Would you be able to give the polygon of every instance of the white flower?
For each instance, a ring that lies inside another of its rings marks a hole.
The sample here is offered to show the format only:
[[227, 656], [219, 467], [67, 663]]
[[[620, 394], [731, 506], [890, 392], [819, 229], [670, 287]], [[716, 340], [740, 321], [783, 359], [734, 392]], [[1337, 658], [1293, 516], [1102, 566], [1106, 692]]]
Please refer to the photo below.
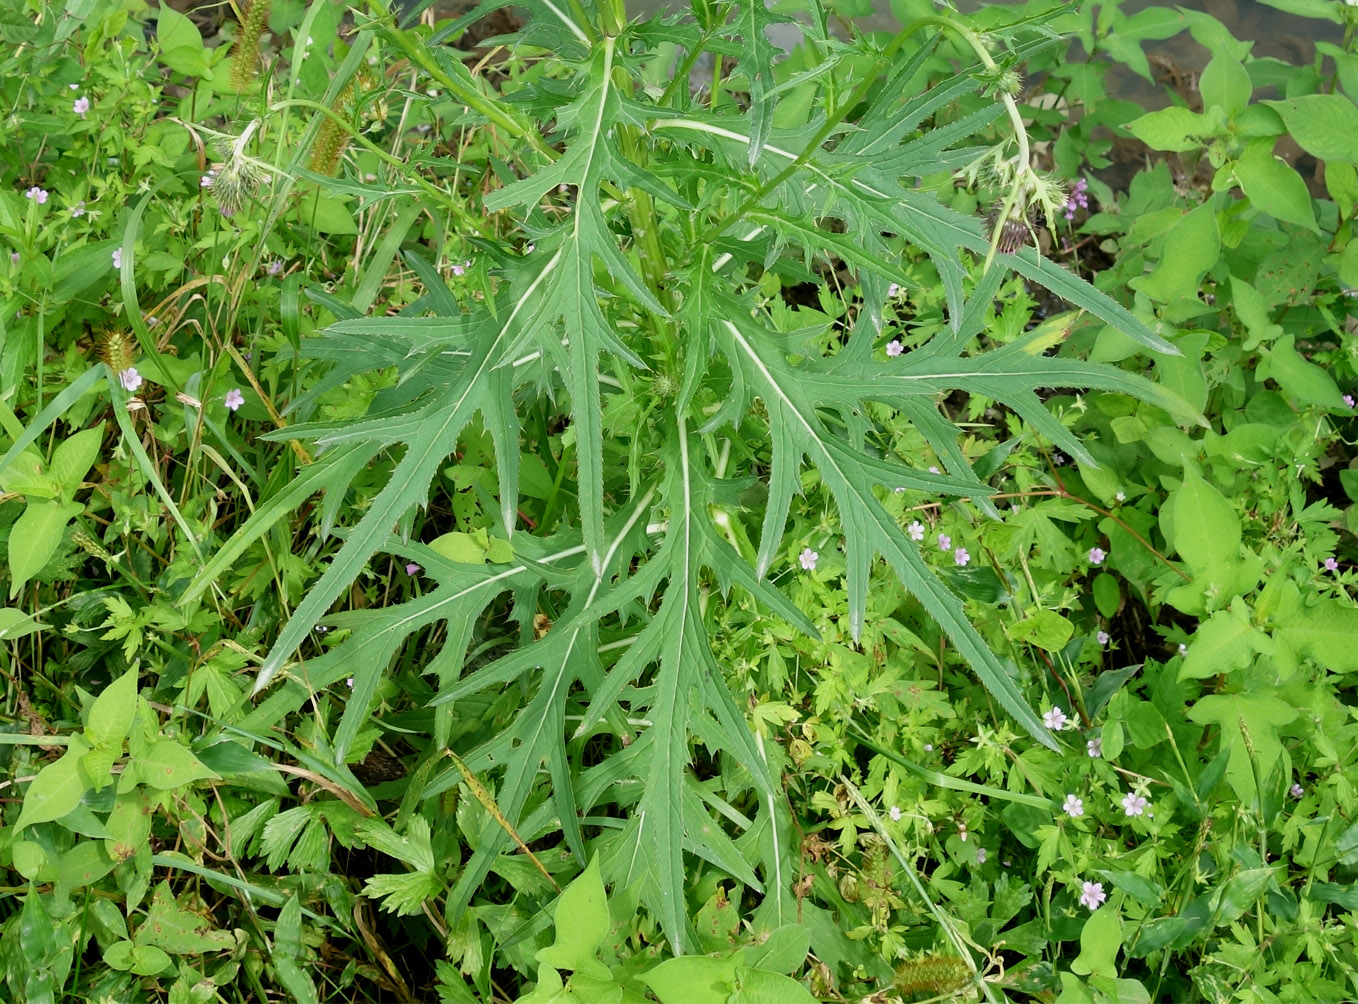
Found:
[[1099, 630], [1096, 635], [1096, 640], [1100, 646], [1106, 646], [1109, 642], [1111, 638], [1110, 634], [1107, 631]]
[[889, 811], [889, 817], [893, 822], [897, 822], [901, 819], [902, 815], [901, 809], [897, 806], [893, 805]]
[[1132, 817], [1144, 814], [1148, 805], [1148, 801], [1145, 797], [1130, 791], [1120, 802], [1127, 817]]
[[926, 530], [922, 524], [916, 519], [907, 527], [907, 531], [911, 539], [917, 542], [923, 539]]
[[941, 533], [938, 535], [937, 542], [940, 550], [946, 551], [951, 548], [951, 538], [945, 534]]
[[1064, 728], [1068, 720], [1067, 716], [1061, 708], [1054, 706], [1051, 709], [1044, 713], [1043, 718], [1044, 723], [1047, 728], [1054, 731], [1059, 731]]
[[1082, 886], [1082, 892], [1078, 902], [1092, 910], [1096, 909], [1108, 898], [1101, 883], [1085, 881]]
[[1092, 758], [1102, 758], [1103, 754], [1101, 737], [1096, 737], [1086, 741], [1088, 756]]
[[129, 367], [118, 374], [120, 382], [124, 389], [130, 393], [138, 390], [143, 383], [143, 379], [135, 367]]
[[803, 550], [799, 556], [799, 560], [802, 568], [809, 571], [815, 570], [819, 556], [817, 552], [808, 547]]
[[886, 346], [886, 354], [890, 357], [897, 357], [904, 353], [904, 347], [902, 342], [898, 339], [894, 339]]
[[122, 260], [121, 247], [114, 249], [111, 255], [114, 269], [121, 269]]
[[1084, 815], [1083, 800], [1073, 794], [1067, 794], [1062, 807], [1063, 811], [1071, 818], [1075, 818]]

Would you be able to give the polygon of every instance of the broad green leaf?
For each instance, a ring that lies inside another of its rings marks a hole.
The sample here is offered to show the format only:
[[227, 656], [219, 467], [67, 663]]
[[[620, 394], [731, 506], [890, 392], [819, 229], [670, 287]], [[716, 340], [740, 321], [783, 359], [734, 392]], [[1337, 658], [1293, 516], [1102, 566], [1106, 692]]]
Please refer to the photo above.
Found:
[[817, 1004], [817, 999], [799, 982], [784, 975], [747, 967], [738, 967], [736, 971], [736, 989], [727, 999], [726, 1004]]
[[1299, 146], [1314, 157], [1326, 161], [1335, 160], [1358, 163], [1358, 108], [1350, 98], [1340, 93], [1318, 93], [1265, 102], [1281, 115], [1288, 131]]
[[1243, 110], [1249, 103], [1253, 88], [1248, 73], [1238, 59], [1225, 51], [1216, 51], [1201, 74], [1198, 87], [1206, 108], [1218, 107], [1229, 117]]
[[107, 747], [121, 754], [122, 745], [130, 730], [136, 709], [138, 671], [135, 666], [111, 682], [100, 694], [91, 706], [85, 732], [86, 739], [93, 745]]
[[172, 69], [189, 76], [203, 76], [207, 74], [207, 55], [199, 30], [190, 18], [167, 6], [158, 11], [156, 32], [161, 61]]
[[691, 956], [669, 959], [639, 975], [639, 979], [647, 986], [662, 1004], [727, 1004], [728, 999], [735, 989], [737, 971], [743, 956], [738, 954], [732, 957], [722, 958], [702, 956]]
[[1186, 214], [1178, 221], [1165, 239], [1160, 262], [1151, 274], [1130, 280], [1129, 285], [1159, 301], [1168, 303], [1185, 298], [1196, 298], [1202, 278], [1210, 268], [1216, 264], [1220, 249], [1216, 212], [1210, 203], [1204, 203]]
[[44, 629], [50, 626], [38, 622], [35, 617], [18, 608], [0, 608], [0, 641], [7, 640], [14, 640]]
[[215, 773], [201, 764], [191, 751], [174, 739], [160, 739], [151, 744], [144, 754], [131, 762], [136, 776], [142, 783], [158, 790], [169, 790], [190, 784], [195, 781], [218, 777]]
[[58, 819], [75, 809], [80, 804], [85, 789], [80, 777], [80, 761], [90, 748], [77, 736], [73, 736], [66, 751], [60, 759], [43, 767], [26, 789], [18, 819], [14, 825], [15, 835], [26, 826]]
[[1246, 694], [1210, 694], [1199, 699], [1188, 711], [1189, 720], [1202, 724], [1215, 724], [1220, 728], [1220, 748], [1231, 750], [1225, 776], [1243, 801], [1252, 802], [1256, 796], [1255, 771], [1260, 779], [1266, 778], [1283, 752], [1277, 729], [1296, 719], [1297, 710], [1279, 698], [1263, 693]]
[[136, 939], [138, 944], [155, 946], [171, 954], [196, 954], [229, 950], [235, 943], [232, 935], [227, 931], [215, 929], [211, 919], [180, 907], [168, 883], [162, 881], [154, 892], [150, 909], [146, 919], [138, 929]]
[[596, 954], [611, 925], [604, 886], [600, 877], [598, 857], [592, 858], [588, 867], [562, 892], [555, 909], [555, 942], [537, 952], [536, 961], [559, 969], [578, 970], [588, 968], [587, 963], [597, 962]]
[[1186, 563], [1196, 572], [1235, 559], [1239, 553], [1241, 538], [1240, 522], [1230, 502], [1215, 488], [1207, 483], [1195, 471], [1187, 470], [1181, 487], [1175, 492], [1168, 508], [1172, 515], [1172, 543]]
[[1179, 679], [1202, 678], [1226, 674], [1246, 668], [1252, 661], [1256, 653], [1265, 647], [1266, 637], [1250, 621], [1248, 611], [1238, 598], [1232, 605], [1230, 611], [1219, 611], [1197, 627], [1186, 658], [1179, 671]]
[[1076, 973], [1088, 976], [1116, 976], [1116, 959], [1122, 943], [1121, 922], [1118, 913], [1113, 907], [1105, 905], [1094, 910], [1085, 922], [1080, 937], [1081, 953], [1071, 962], [1071, 969]]
[[93, 428], [79, 432], [66, 439], [55, 451], [47, 473], [62, 486], [64, 497], [69, 499], [76, 491], [97, 458], [104, 431], [104, 422]]
[[45, 501], [32, 500], [28, 503], [24, 511], [14, 523], [9, 534], [8, 549], [10, 580], [10, 599], [16, 597], [31, 578], [41, 570], [60, 545], [63, 532], [70, 519], [84, 511], [84, 505], [75, 502]]
[[1302, 358], [1295, 348], [1295, 336], [1288, 334], [1279, 337], [1267, 352], [1267, 368], [1261, 368], [1261, 375], [1271, 378], [1291, 397], [1301, 402], [1335, 410], [1345, 409], [1343, 397], [1331, 376], [1321, 367]]
[[1240, 185], [1254, 206], [1281, 221], [1303, 227], [1319, 234], [1309, 194], [1304, 181], [1294, 169], [1275, 157], [1272, 152], [1273, 140], [1269, 139], [1253, 143], [1235, 164], [1235, 174]]
[[1153, 150], [1184, 152], [1204, 146], [1215, 130], [1207, 116], [1176, 106], [1145, 114], [1126, 125], [1127, 130]]
[[1297, 585], [1289, 581], [1283, 586], [1276, 611], [1270, 617], [1271, 636], [1276, 646], [1276, 658], [1281, 667], [1290, 672], [1305, 658], [1311, 658], [1327, 670], [1338, 673], [1358, 672], [1358, 609], [1335, 600], [1323, 599], [1308, 606], [1303, 601]]
[[1054, 611], [1041, 610], [1034, 614], [1006, 627], [1006, 631], [1013, 640], [1030, 643], [1049, 652], [1060, 652], [1073, 636], [1074, 627], [1069, 620]]

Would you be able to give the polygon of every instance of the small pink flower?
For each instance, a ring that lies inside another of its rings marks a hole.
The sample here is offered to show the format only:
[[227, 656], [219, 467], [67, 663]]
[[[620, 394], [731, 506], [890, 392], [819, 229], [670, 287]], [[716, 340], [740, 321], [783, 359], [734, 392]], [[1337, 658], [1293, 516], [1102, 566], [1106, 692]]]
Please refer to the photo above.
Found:
[[1145, 814], [1146, 809], [1148, 805], [1148, 801], [1144, 796], [1138, 795], [1133, 792], [1129, 792], [1120, 802], [1127, 817], [1132, 817]]
[[111, 256], [114, 269], [121, 269], [122, 260], [121, 251], [121, 247], [113, 249]]
[[1096, 909], [1108, 898], [1101, 883], [1085, 881], [1082, 886], [1082, 892], [1078, 902], [1092, 910]]
[[1304, 788], [1298, 783], [1293, 783], [1289, 790], [1290, 795], [1295, 799], [1300, 799], [1304, 794]]
[[1337, 560], [1332, 556], [1326, 558], [1323, 564], [1324, 570], [1331, 572], [1335, 572], [1339, 570], [1339, 566]]
[[213, 187], [215, 182], [215, 171], [209, 170], [208, 172], [200, 177], [200, 188], [207, 189]]
[[904, 347], [902, 342], [898, 339], [894, 339], [886, 346], [886, 354], [890, 357], [897, 357], [904, 353]]
[[49, 193], [45, 190], [37, 186], [34, 186], [25, 192], [25, 196], [40, 205], [45, 204], [48, 198]]
[[233, 388], [225, 394], [224, 405], [230, 411], [235, 412], [244, 402], [244, 397], [242, 391], [237, 388]]
[[282, 260], [274, 260], [268, 265], [267, 269], [268, 275], [276, 275], [281, 274], [284, 269], [284, 264]]
[[1352, 410], [1355, 406], [1355, 399], [1353, 395], [1345, 394], [1343, 397], [1344, 404]]
[[933, 752], [933, 743], [926, 743], [923, 748], [927, 752]]
[[947, 535], [943, 533], [939, 533], [937, 540], [938, 546], [940, 550], [946, 551], [951, 548], [951, 538]]
[[927, 468], [929, 473], [937, 475], [941, 473], [939, 467], [935, 466], [931, 466]]
[[416, 563], [412, 562], [405, 565], [405, 571], [408, 576], [413, 576], [417, 574], [421, 571], [421, 567]]
[[355, 684], [354, 677], [350, 676], [345, 681], [348, 688], [352, 690]]
[[1112, 638], [1107, 631], [1099, 630], [1096, 635], [1096, 640], [1100, 646], [1106, 646]]
[[10, 256], [10, 261], [11, 265], [17, 265], [20, 263], [21, 257], [19, 252], [12, 252]]
[[1106, 557], [1106, 552], [1102, 549], [1098, 547], [1092, 547], [1088, 553], [1088, 559], [1091, 565], [1100, 565]]
[[86, 214], [85, 202], [82, 200], [75, 205], [70, 211], [71, 218], [79, 218]]
[[959, 566], [964, 566], [968, 565], [971, 559], [968, 551], [965, 548], [959, 547], [954, 550], [954, 556], [955, 564]]
[[1091, 758], [1102, 758], [1103, 754], [1102, 741], [1101, 737], [1096, 737], [1086, 741], [1087, 755]]
[[73, 101], [72, 111], [84, 119], [90, 108], [90, 102], [88, 97], [82, 96]]
[[802, 568], [809, 571], [815, 570], [819, 556], [817, 552], [808, 547], [799, 554], [799, 561]]
[[143, 383], [143, 379], [135, 367], [129, 367], [118, 374], [120, 383], [124, 389], [130, 393], [136, 392]]
[[899, 294], [900, 288], [899, 284], [893, 282], [888, 286], [887, 294], [889, 298], [894, 298]]
[[1051, 709], [1044, 713], [1043, 718], [1044, 725], [1050, 730], [1059, 731], [1064, 728], [1069, 719], [1061, 707], [1053, 706]]
[[925, 534], [925, 528], [917, 519], [907, 526], [907, 532], [911, 539], [917, 542], [922, 540]]
[[1084, 808], [1082, 799], [1073, 794], [1067, 794], [1062, 806], [1062, 810], [1071, 818], [1075, 818], [1084, 815]]
[[462, 277], [472, 264], [471, 260], [467, 260], [466, 262], [459, 264], [455, 264], [451, 265], [451, 270], [454, 276]]

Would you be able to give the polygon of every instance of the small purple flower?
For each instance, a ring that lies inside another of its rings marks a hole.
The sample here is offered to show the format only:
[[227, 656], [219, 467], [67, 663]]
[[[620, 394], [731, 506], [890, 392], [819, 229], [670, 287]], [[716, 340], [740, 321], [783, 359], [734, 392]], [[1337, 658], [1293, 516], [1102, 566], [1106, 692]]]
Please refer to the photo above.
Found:
[[1323, 564], [1324, 569], [1329, 572], [1335, 572], [1339, 570], [1339, 566], [1337, 560], [1332, 556], [1326, 558]]
[[12, 252], [10, 256], [10, 261], [11, 265], [17, 265], [20, 263], [21, 257], [19, 252]]
[[930, 465], [927, 469], [929, 473], [937, 475], [941, 473], [939, 467], [935, 465]]
[[90, 102], [88, 97], [82, 96], [73, 101], [72, 111], [77, 114], [83, 119], [90, 108]]
[[915, 519], [907, 528], [907, 532], [911, 539], [917, 542], [922, 540], [925, 534], [925, 529], [922, 523]]
[[405, 565], [405, 571], [408, 576], [414, 576], [421, 571], [421, 567], [416, 563], [412, 562]]
[[355, 682], [354, 677], [350, 676], [345, 681], [348, 688], [352, 690], [354, 686]]
[[86, 214], [86, 209], [85, 202], [82, 200], [75, 205], [70, 211], [71, 218], [79, 218]]
[[1053, 451], [1052, 458], [1053, 465], [1058, 467], [1067, 464], [1068, 458], [1059, 451]]
[[1096, 566], [1102, 564], [1107, 555], [1104, 550], [1098, 547], [1092, 547], [1088, 553], [1088, 559], [1090, 564]]
[[886, 347], [886, 354], [890, 357], [897, 357], [904, 353], [904, 347], [902, 342], [898, 339], [893, 339]]
[[946, 551], [951, 548], [951, 538], [947, 535], [941, 532], [936, 539], [940, 550]]
[[1087, 755], [1091, 758], [1102, 758], [1103, 754], [1102, 741], [1101, 737], [1090, 738], [1086, 743]]
[[45, 204], [48, 198], [49, 193], [45, 190], [35, 185], [25, 192], [26, 197], [40, 205]]
[[143, 383], [143, 379], [135, 367], [129, 367], [118, 374], [119, 380], [122, 386], [127, 392], [132, 393], [137, 391]]
[[1085, 881], [1082, 885], [1082, 891], [1078, 902], [1092, 910], [1096, 909], [1108, 898], [1101, 883]]
[[206, 189], [213, 188], [215, 181], [215, 171], [209, 170], [208, 172], [200, 177], [200, 188]]
[[1054, 706], [1042, 715], [1044, 724], [1049, 730], [1056, 731], [1062, 730], [1069, 720], [1062, 708]]
[[1068, 196], [1064, 210], [1064, 216], [1067, 221], [1073, 221], [1077, 209], [1087, 209], [1089, 204], [1087, 194], [1088, 184], [1086, 178], [1080, 178], [1077, 182]]
[[1100, 646], [1106, 646], [1112, 638], [1107, 631], [1099, 630], [1096, 635], [1096, 640]]
[[1069, 817], [1074, 818], [1081, 816], [1085, 813], [1082, 799], [1073, 794], [1067, 794], [1063, 803], [1062, 809]]
[[1137, 816], [1145, 814], [1146, 809], [1148, 805], [1148, 801], [1145, 797], [1132, 792], [1125, 795], [1121, 801], [1121, 805], [1124, 810], [1126, 816], [1131, 817]]
[[954, 556], [955, 564], [959, 566], [964, 566], [968, 565], [971, 559], [968, 551], [965, 548], [959, 547], [954, 550]]
[[899, 284], [893, 282], [888, 286], [887, 295], [890, 298], [894, 298], [899, 294], [900, 288]]
[[454, 276], [461, 277], [472, 265], [472, 260], [467, 260], [466, 262], [459, 264], [455, 264], [451, 265], [451, 270]]
[[121, 247], [113, 249], [111, 256], [114, 269], [121, 269], [122, 260]]
[[819, 556], [817, 552], [808, 547], [799, 554], [799, 560], [801, 567], [805, 570], [811, 571], [815, 570]]
[[282, 273], [284, 269], [284, 264], [282, 260], [273, 260], [267, 267], [267, 271], [269, 275], [278, 275]]
[[1289, 790], [1289, 794], [1295, 799], [1300, 799], [1304, 794], [1305, 789], [1298, 783], [1293, 783]]
[[1355, 406], [1355, 399], [1353, 395], [1345, 394], [1343, 396], [1343, 400], [1346, 406], [1352, 410]]
[[244, 397], [242, 391], [237, 388], [232, 388], [226, 394], [224, 400], [224, 404], [228, 411], [235, 412], [244, 402]]

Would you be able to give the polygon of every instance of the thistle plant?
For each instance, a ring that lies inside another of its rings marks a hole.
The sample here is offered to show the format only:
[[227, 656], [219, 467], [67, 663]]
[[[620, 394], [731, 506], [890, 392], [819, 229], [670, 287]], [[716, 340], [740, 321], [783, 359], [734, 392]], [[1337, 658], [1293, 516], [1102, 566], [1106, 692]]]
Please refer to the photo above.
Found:
[[[1098, 387], [1190, 414], [1179, 398], [1135, 372], [1062, 354], [1044, 358], [1040, 332], [998, 346], [981, 338], [1002, 280], [1011, 268], [1155, 352], [1174, 350], [1121, 305], [1027, 247], [999, 239], [915, 186], [914, 179], [974, 165], [976, 148], [958, 146], [1008, 112], [1017, 152], [986, 159], [1006, 187], [1000, 227], [1064, 196], [1029, 166], [1027, 139], [1010, 92], [954, 121], [949, 111], [993, 82], [997, 65], [980, 38], [953, 18], [923, 18], [865, 61], [813, 27], [807, 42], [829, 70], [780, 88], [765, 28], [778, 17], [756, 2], [730, 22], [714, 7], [664, 31], [685, 53], [666, 88], [646, 85], [651, 29], [606, 0], [594, 19], [579, 8], [530, 0], [522, 42], [553, 53], [557, 69], [505, 102], [427, 38], [378, 18], [361, 29], [354, 49], [378, 37], [507, 144], [471, 192], [433, 190], [454, 217], [478, 221], [463, 237], [478, 249], [472, 269], [407, 251], [404, 261], [425, 286], [422, 316], [367, 316], [329, 300], [338, 320], [301, 347], [333, 386], [373, 370], [399, 373], [359, 421], [301, 420], [272, 435], [316, 442], [320, 457], [266, 503], [198, 575], [187, 597], [199, 596], [247, 547], [316, 491], [337, 499], [379, 454], [399, 459], [281, 633], [256, 676], [257, 704], [238, 728], [260, 735], [342, 680], [345, 708], [326, 740], [338, 766], [349, 760], [388, 665], [400, 650], [418, 652], [432, 722], [422, 758], [423, 798], [465, 783], [463, 769], [483, 778], [503, 819], [485, 818], [451, 889], [419, 871], [393, 910], [437, 894], [455, 917], [515, 841], [555, 843], [581, 865], [596, 852], [606, 881], [638, 890], [676, 954], [696, 946], [685, 902], [685, 855], [701, 854], [764, 893], [761, 923], [792, 921], [796, 848], [789, 846], [778, 775], [709, 645], [710, 609], [739, 595], [811, 636], [818, 630], [775, 581], [787, 571], [823, 569], [833, 546], [784, 539], [791, 503], [810, 476], [835, 500], [849, 627], [864, 627], [869, 566], [882, 556], [900, 581], [899, 604], [933, 618], [946, 645], [1036, 742], [1058, 749], [1015, 674], [987, 647], [917, 539], [883, 504], [896, 488], [971, 505], [991, 519], [999, 516], [937, 399], [957, 390], [999, 402], [1074, 459], [1094, 461], [1037, 397], [1043, 387]], [[472, 440], [494, 452], [495, 489], [476, 488], [486, 524], [479, 552], [419, 529], [434, 477]], [[695, 746], [746, 780], [748, 824], [763, 834], [758, 874], [744, 868], [690, 764]], [[378, 553], [422, 569], [422, 592], [384, 609], [346, 610], [334, 607]], [[908, 352], [887, 299], [920, 292], [924, 272], [936, 272], [946, 302], [946, 325]], [[963, 32], [980, 60], [930, 89], [903, 93], [902, 82], [925, 78], [935, 41], [918, 33], [929, 26]], [[881, 441], [883, 409], [911, 420], [939, 461], [899, 456]], [[739, 53], [732, 79], [696, 96], [687, 87], [689, 69], [708, 48]], [[833, 274], [850, 276], [826, 291], [836, 316], [788, 309], [780, 289]], [[502, 720], [485, 708], [508, 687], [530, 696]], [[310, 640], [320, 622], [348, 632], [319, 652]], [[1012, 32], [1016, 52], [1048, 42], [1025, 27]], [[550, 490], [526, 489], [528, 463], [549, 473]], [[223, 170], [244, 164], [245, 132]], [[820, 110], [782, 118], [780, 101]], [[945, 555], [949, 568], [972, 560], [962, 547]], [[498, 657], [469, 664], [472, 643]], [[556, 123], [549, 145], [537, 122]]]

